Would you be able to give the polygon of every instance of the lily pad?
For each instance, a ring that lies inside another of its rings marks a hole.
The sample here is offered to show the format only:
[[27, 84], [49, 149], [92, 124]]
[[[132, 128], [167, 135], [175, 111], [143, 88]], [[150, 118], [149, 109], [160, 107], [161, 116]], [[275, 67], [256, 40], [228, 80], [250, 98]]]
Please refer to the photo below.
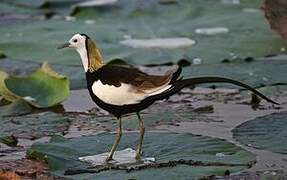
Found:
[[1, 124], [5, 124], [5, 126], [0, 126], [0, 137], [4, 137], [14, 135], [12, 136], [31, 139], [40, 138], [40, 137], [53, 135], [57, 133], [62, 133], [68, 130], [69, 126], [70, 120], [69, 118], [61, 115], [49, 112], [45, 112], [47, 113], [33, 114], [23, 116], [9, 117], [1, 117], [0, 115], [0, 122]]
[[279, 153], [287, 154], [287, 144], [286, 140], [287, 136], [287, 126], [286, 122], [287, 112], [283, 112], [277, 113], [257, 118], [253, 120], [244, 123], [240, 125], [233, 130], [233, 137], [238, 141], [249, 146], [256, 147], [254, 148], [264, 149]]
[[[83, 137], [68, 139], [57, 136], [51, 139], [49, 143], [35, 143], [27, 153], [27, 157], [48, 162], [50, 169], [54, 174], [71, 179], [125, 179], [129, 178], [140, 179], [145, 179], [149, 178], [154, 179], [197, 179], [204, 176], [215, 175], [223, 175], [226, 170], [233, 172], [245, 169], [255, 161], [255, 156], [249, 152], [243, 149], [225, 141], [225, 140], [208, 137], [194, 135], [185, 133], [181, 134], [165, 132], [147, 132], [144, 145], [144, 156], [156, 157], [157, 162], [161, 162], [175, 160], [186, 159], [211, 163], [215, 163], [213, 166], [196, 166], [180, 165], [158, 169], [146, 169], [138, 171], [133, 171], [129, 173], [125, 171], [113, 170], [92, 174], [82, 174], [66, 176], [64, 174], [66, 170], [79, 169], [86, 169], [88, 164], [79, 161], [78, 157], [82, 156], [98, 154], [108, 151], [114, 139], [114, 135], [107, 133], [103, 133], [95, 136]], [[120, 144], [118, 150], [124, 149], [128, 147], [136, 145], [138, 134], [132, 133], [124, 133]], [[237, 164], [239, 166], [215, 166], [216, 163]], [[219, 152], [222, 156], [218, 156]]]
[[47, 63], [44, 63], [42, 67], [34, 73], [27, 77], [23, 78], [10, 76], [4, 72], [0, 72], [0, 94], [6, 99], [13, 102], [18, 100], [22, 99], [36, 107], [41, 108], [45, 108], [53, 106], [58, 104], [66, 100], [69, 95], [69, 82], [68, 78], [55, 72]]

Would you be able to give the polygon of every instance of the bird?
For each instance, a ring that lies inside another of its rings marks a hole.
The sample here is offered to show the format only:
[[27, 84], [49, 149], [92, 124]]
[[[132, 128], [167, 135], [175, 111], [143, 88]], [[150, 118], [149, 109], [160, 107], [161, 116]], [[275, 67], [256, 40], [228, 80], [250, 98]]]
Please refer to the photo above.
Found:
[[122, 117], [127, 114], [136, 113], [139, 123], [139, 128], [140, 136], [136, 151], [135, 158], [137, 161], [141, 161], [143, 141], [145, 132], [144, 122], [140, 115], [140, 112], [150, 106], [156, 101], [162, 100], [166, 99], [182, 90], [182, 89], [196, 84], [209, 83], [230, 83], [247, 89], [268, 102], [279, 105], [278, 103], [270, 99], [255, 89], [248, 85], [238, 81], [224, 77], [210, 76], [205, 76], [189, 78], [185, 79], [181, 76], [182, 68], [178, 67], [165, 73], [164, 75], [151, 75], [141, 71], [134, 67], [128, 67], [105, 64], [100, 51], [95, 41], [85, 34], [77, 33], [67, 42], [59, 46], [58, 49], [68, 48], [72, 48], [76, 50], [80, 56], [86, 77], [87, 84], [87, 88], [92, 99], [99, 107], [107, 111], [117, 119], [117, 134], [111, 149], [106, 158], [107, 163], [113, 160], [113, 156], [121, 139], [122, 133]]

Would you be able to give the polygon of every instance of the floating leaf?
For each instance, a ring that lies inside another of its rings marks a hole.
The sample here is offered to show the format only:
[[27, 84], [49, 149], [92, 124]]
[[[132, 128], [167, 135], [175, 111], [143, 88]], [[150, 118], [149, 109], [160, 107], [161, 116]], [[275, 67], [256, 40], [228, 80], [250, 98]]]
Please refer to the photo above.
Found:
[[[129, 173], [125, 171], [113, 170], [92, 174], [81, 174], [72, 176], [65, 176], [67, 179], [127, 179], [131, 178], [138, 179], [177, 179], [182, 178], [197, 179], [200, 177], [212, 175], [224, 175], [225, 171], [235, 172], [246, 168], [255, 161], [255, 156], [249, 152], [226, 141], [221, 139], [194, 135], [186, 133], [182, 134], [162, 132], [147, 132], [145, 136], [144, 149], [144, 156], [149, 157], [156, 157], [157, 162], [185, 159], [206, 162], [214, 163], [214, 166], [196, 166], [178, 165], [174, 167], [169, 167], [157, 169], [146, 169], [138, 171], [133, 171]], [[52, 138], [49, 143], [35, 143], [27, 153], [27, 157], [47, 161], [50, 169], [55, 175], [63, 176], [66, 170], [77, 169], [86, 169], [88, 165], [78, 160], [78, 157], [89, 155], [99, 154], [108, 151], [114, 139], [114, 135], [107, 133], [103, 133], [95, 136], [83, 137], [68, 139], [59, 136]], [[118, 150], [124, 149], [128, 147], [135, 147], [137, 143], [138, 133], [124, 133], [120, 144]], [[236, 164], [240, 166], [216, 166], [215, 163]], [[217, 156], [218, 153], [225, 154], [222, 156]]]
[[58, 104], [66, 100], [69, 95], [69, 82], [68, 78], [55, 72], [47, 63], [44, 63], [41, 68], [34, 73], [27, 77], [23, 78], [10, 76], [4, 72], [0, 72], [0, 92], [4, 98], [10, 101], [14, 101], [22, 99], [36, 107], [41, 108], [45, 108], [53, 106]]
[[286, 121], [287, 113], [286, 111], [284, 112], [276, 113], [269, 115], [257, 118], [253, 120], [244, 123], [236, 127], [233, 131], [233, 137], [237, 140], [246, 145], [261, 149], [266, 149], [271, 151], [280, 153], [287, 154], [287, 125]]

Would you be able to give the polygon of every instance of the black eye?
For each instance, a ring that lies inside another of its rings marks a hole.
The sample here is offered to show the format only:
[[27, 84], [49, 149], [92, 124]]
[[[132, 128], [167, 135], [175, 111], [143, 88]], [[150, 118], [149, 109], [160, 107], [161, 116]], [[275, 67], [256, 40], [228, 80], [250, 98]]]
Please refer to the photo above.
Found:
[[77, 39], [74, 39], [73, 42], [76, 43], [77, 43]]

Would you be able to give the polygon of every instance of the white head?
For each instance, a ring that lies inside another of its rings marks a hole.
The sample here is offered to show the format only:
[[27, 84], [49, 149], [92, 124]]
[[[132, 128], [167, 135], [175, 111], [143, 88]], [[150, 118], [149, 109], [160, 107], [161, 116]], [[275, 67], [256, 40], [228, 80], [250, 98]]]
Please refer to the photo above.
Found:
[[80, 56], [82, 61], [82, 63], [86, 72], [87, 72], [88, 68], [89, 61], [88, 58], [87, 44], [86, 41], [90, 38], [87, 35], [83, 34], [75, 34], [67, 43], [63, 43], [65, 44], [59, 46], [58, 49], [67, 48], [72, 48], [76, 49]]
[[103, 62], [101, 54], [94, 41], [91, 40], [87, 35], [83, 34], [75, 34], [68, 42], [58, 47], [60, 49], [70, 47], [68, 48], [72, 48], [76, 49], [80, 56], [82, 61], [82, 63], [86, 72], [89, 70], [92, 72], [98, 69], [103, 66]]

